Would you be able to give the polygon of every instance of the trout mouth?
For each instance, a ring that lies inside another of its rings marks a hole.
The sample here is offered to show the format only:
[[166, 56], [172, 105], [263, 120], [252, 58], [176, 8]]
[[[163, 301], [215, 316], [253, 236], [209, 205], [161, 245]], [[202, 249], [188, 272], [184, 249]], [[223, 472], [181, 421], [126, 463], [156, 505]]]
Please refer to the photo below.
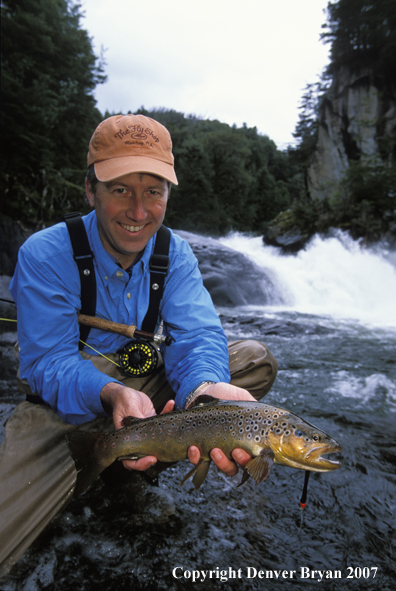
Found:
[[335, 444], [330, 444], [326, 446], [320, 446], [309, 451], [305, 458], [310, 466], [312, 466], [315, 470], [320, 471], [327, 471], [334, 470], [341, 467], [341, 462], [328, 458], [322, 457], [328, 454], [340, 452], [342, 449], [341, 445], [335, 442]]

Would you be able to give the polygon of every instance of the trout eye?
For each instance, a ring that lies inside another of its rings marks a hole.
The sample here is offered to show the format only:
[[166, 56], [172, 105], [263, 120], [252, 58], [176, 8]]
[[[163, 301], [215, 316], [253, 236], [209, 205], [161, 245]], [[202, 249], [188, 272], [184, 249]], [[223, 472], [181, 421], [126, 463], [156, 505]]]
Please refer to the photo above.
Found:
[[316, 442], [317, 442], [321, 440], [320, 436], [317, 434], [313, 434], [312, 436], [312, 440]]

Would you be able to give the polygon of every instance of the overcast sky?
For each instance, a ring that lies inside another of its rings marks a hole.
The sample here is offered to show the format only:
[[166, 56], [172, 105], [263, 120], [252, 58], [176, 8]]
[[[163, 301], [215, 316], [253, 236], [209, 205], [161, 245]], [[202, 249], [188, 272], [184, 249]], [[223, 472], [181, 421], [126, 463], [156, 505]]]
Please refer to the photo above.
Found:
[[142, 106], [148, 109], [161, 107], [241, 126], [244, 122], [250, 127], [256, 126], [259, 132], [267, 135], [282, 149], [295, 142], [292, 134], [298, 119], [298, 107], [306, 85], [317, 81], [328, 60], [329, 46], [320, 42], [321, 25], [327, 20], [323, 11], [327, 4], [326, 0], [81, 0], [82, 10], [86, 13], [81, 23], [93, 39], [94, 52], [98, 55], [103, 47], [105, 51], [107, 82], [97, 87], [95, 94], [100, 111], [120, 112], [135, 111]]

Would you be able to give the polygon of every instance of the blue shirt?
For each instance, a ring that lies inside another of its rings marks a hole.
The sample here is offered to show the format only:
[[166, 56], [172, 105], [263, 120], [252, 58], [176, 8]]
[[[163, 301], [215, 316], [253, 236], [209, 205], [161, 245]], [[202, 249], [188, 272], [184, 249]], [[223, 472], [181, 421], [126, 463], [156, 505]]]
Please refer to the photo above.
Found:
[[[16, 270], [10, 285], [11, 292], [17, 305], [20, 373], [27, 380], [32, 391], [38, 393], [66, 423], [81, 424], [99, 416], [107, 416], [100, 401], [100, 391], [107, 383], [115, 381], [100, 371], [88, 360], [83, 360], [78, 350], [79, 330], [77, 315], [81, 307], [79, 275], [66, 226], [63, 222], [31, 236], [20, 248]], [[164, 332], [173, 338], [172, 344], [162, 348], [166, 377], [175, 394], [176, 405], [183, 409], [187, 394], [203, 381], [230, 382], [227, 340], [209, 294], [204, 287], [196, 259], [188, 243], [171, 232], [169, 256], [170, 265], [160, 306], [160, 318], [164, 323]], [[97, 299], [96, 316], [124, 324], [141, 326], [148, 308], [150, 283], [149, 260], [154, 250], [155, 236], [148, 242], [142, 256], [132, 268], [131, 275], [119, 266], [115, 258], [104, 249], [99, 235], [96, 214], [93, 212], [83, 218], [94, 259], [97, 287]], [[103, 354], [114, 353], [127, 342], [129, 338], [92, 328], [87, 343]]]

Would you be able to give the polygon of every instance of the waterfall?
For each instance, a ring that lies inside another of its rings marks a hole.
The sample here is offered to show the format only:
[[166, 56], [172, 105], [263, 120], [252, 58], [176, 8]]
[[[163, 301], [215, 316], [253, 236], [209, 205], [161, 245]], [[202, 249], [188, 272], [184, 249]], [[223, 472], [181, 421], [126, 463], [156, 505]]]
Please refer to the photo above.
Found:
[[396, 269], [392, 261], [395, 255], [379, 245], [371, 248], [365, 247], [345, 233], [340, 231], [329, 237], [314, 236], [305, 249], [294, 255], [283, 255], [278, 248], [263, 245], [261, 237], [253, 237], [237, 233], [233, 233], [219, 240], [222, 244], [244, 254], [266, 273], [270, 277], [277, 289], [278, 295], [271, 304], [275, 309], [293, 310], [300, 313], [329, 316], [339, 319], [351, 319], [365, 323], [392, 327], [396, 327]]

